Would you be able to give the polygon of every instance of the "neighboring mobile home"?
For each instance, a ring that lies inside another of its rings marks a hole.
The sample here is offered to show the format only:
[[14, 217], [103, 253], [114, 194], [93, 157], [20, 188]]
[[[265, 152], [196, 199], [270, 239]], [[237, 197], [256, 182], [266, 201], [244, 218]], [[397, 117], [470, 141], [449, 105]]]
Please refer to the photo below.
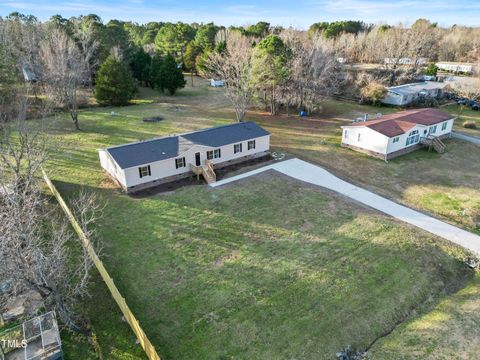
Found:
[[401, 106], [408, 105], [421, 97], [440, 98], [444, 95], [443, 90], [446, 84], [432, 81], [424, 81], [415, 83], [401, 85], [399, 86], [387, 87], [387, 93], [382, 101], [385, 104]]
[[118, 182], [126, 192], [132, 192], [194, 175], [203, 175], [208, 182], [215, 181], [214, 168], [219, 168], [235, 163], [268, 155], [270, 134], [254, 122], [241, 122], [177, 135], [159, 138], [106, 148], [99, 150], [100, 163], [104, 170]]
[[387, 160], [412, 151], [425, 146], [432, 146], [438, 151], [442, 153], [444, 146], [440, 139], [450, 137], [453, 125], [454, 117], [437, 109], [427, 108], [425, 109], [417, 109], [399, 112], [383, 116], [378, 119], [355, 123], [346, 126], [342, 126], [343, 131], [342, 138], [342, 146], [351, 148], [358, 151], [363, 152], [382, 159]]
[[471, 73], [473, 72], [474, 64], [470, 63], [448, 62], [439, 62], [435, 64], [438, 68], [438, 69], [449, 72], [458, 73]]

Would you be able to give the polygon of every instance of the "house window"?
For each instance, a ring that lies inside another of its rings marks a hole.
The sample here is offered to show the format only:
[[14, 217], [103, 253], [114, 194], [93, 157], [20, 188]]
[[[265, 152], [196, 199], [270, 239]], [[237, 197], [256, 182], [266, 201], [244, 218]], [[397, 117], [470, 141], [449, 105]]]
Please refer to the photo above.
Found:
[[429, 134], [436, 133], [437, 125], [430, 127], [429, 130]]
[[256, 147], [256, 141], [254, 140], [250, 140], [252, 141], [248, 141], [248, 150], [255, 149]]
[[147, 176], [151, 176], [151, 170], [150, 165], [146, 165], [148, 166], [139, 167], [139, 177], [142, 178]]
[[220, 158], [221, 156], [221, 151], [220, 149], [217, 149], [213, 150], [207, 151], [207, 159], [210, 160], [216, 158]]
[[399, 141], [399, 137], [394, 137], [393, 139], [393, 143], [395, 143]]
[[348, 139], [348, 131], [346, 130], [344, 130], [344, 138], [347, 139]]
[[234, 144], [234, 152], [235, 154], [241, 152], [242, 152], [242, 143], [238, 143], [240, 144]]
[[361, 138], [361, 134], [359, 133], [357, 137], [357, 141], [360, 142]]
[[185, 157], [181, 157], [183, 158], [179, 158], [175, 159], [175, 161], [176, 169], [181, 168], [186, 166]]
[[418, 143], [419, 141], [419, 136], [420, 138], [419, 131], [417, 130], [413, 130], [415, 131], [410, 132], [407, 138], [406, 142], [406, 146], [408, 146], [412, 144]]
[[448, 122], [444, 122], [442, 125], [441, 130], [443, 131], [447, 128]]

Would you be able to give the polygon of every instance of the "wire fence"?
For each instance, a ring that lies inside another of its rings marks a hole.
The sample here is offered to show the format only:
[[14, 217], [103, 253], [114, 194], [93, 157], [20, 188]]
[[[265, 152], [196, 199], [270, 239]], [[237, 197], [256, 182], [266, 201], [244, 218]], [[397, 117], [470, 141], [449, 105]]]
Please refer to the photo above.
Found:
[[72, 226], [78, 235], [100, 274], [109, 289], [112, 296], [118, 305], [125, 318], [135, 334], [140, 344], [144, 350], [147, 356], [151, 360], [161, 360], [155, 349], [132, 312], [110, 276], [102, 262], [96, 253], [93, 246], [88, 238], [85, 234], [69, 208], [58, 191], [42, 168], [42, 171], [45, 182], [69, 220]]

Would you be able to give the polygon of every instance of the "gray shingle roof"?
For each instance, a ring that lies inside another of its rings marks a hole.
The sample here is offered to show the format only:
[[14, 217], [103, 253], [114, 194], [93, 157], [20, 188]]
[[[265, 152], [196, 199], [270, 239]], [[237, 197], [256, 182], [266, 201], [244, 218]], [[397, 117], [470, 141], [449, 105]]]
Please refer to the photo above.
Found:
[[420, 82], [390, 87], [387, 87], [387, 90], [395, 93], [407, 95], [410, 94], [415, 94], [425, 90], [443, 89], [447, 85], [444, 83], [429, 81], [423, 81], [425, 82]]
[[214, 148], [247, 140], [268, 135], [270, 133], [258, 125], [254, 122], [243, 122], [221, 126], [173, 136], [159, 138], [127, 144], [111, 147], [106, 149], [112, 157], [122, 169], [138, 166], [179, 156], [193, 146], [200, 145]]

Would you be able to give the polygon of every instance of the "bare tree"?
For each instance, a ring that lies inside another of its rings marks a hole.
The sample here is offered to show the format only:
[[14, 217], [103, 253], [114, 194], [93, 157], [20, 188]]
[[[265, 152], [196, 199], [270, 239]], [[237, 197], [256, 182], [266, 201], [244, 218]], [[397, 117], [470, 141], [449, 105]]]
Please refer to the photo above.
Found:
[[226, 49], [223, 53], [212, 52], [206, 62], [207, 73], [212, 77], [224, 80], [225, 84], [225, 94], [234, 107], [237, 121], [242, 122], [247, 109], [253, 96], [254, 92], [252, 81], [252, 44], [250, 39], [235, 32], [231, 32], [227, 34]]
[[288, 65], [290, 66], [290, 77], [282, 86], [281, 92], [283, 101], [288, 105], [295, 105], [299, 108], [310, 111], [314, 111], [323, 99], [335, 93], [338, 89], [341, 82], [341, 65], [336, 60], [336, 54], [333, 42], [321, 36], [315, 36], [309, 39], [304, 34], [294, 31], [288, 30], [280, 34], [287, 46], [292, 50], [292, 57]]
[[57, 28], [51, 28], [47, 37], [42, 43], [40, 49], [40, 56], [42, 60], [43, 68], [43, 78], [49, 97], [59, 106], [66, 107], [69, 112], [76, 129], [80, 130], [78, 115], [79, 105], [86, 101], [86, 97], [85, 92], [80, 91], [90, 84], [91, 75], [90, 58], [91, 47], [85, 43], [81, 46], [86, 46], [86, 48], [80, 48], [71, 37], [62, 30]]
[[[66, 219], [58, 217], [42, 191], [39, 170], [46, 160], [45, 140], [40, 133], [27, 126], [24, 119], [19, 119], [17, 123], [10, 125], [0, 143], [0, 259], [0, 283], [13, 284], [10, 288], [0, 294], [0, 309], [11, 299], [28, 291], [34, 290], [42, 296], [45, 306], [50, 310], [56, 310], [65, 324], [71, 328], [80, 330], [75, 312], [75, 307], [79, 299], [88, 295], [88, 284], [91, 273], [92, 262], [77, 236], [73, 236]], [[89, 237], [93, 238], [92, 226], [97, 216], [98, 207], [94, 196], [81, 194], [79, 198], [73, 201], [73, 208], [79, 222]]]
[[409, 42], [410, 40], [409, 34], [407, 29], [400, 25], [392, 27], [382, 32], [379, 32], [378, 43], [378, 61], [385, 64], [384, 65], [389, 74], [389, 82], [392, 86], [396, 81], [400, 71], [401, 71], [400, 67], [402, 59], [406, 58], [409, 54], [410, 46]]

